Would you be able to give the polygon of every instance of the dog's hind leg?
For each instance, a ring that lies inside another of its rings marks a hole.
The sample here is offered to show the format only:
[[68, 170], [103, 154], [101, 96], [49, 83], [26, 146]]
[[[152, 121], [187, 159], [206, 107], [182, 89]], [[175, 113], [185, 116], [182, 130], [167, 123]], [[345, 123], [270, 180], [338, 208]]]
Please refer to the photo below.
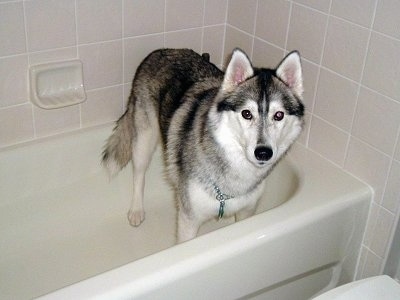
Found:
[[135, 119], [137, 132], [132, 144], [132, 156], [133, 178], [133, 196], [128, 214], [129, 223], [133, 226], [138, 226], [143, 222], [145, 215], [143, 201], [144, 196], [145, 174], [151, 161], [152, 157], [157, 145], [159, 135], [158, 124], [156, 118], [148, 119], [144, 121], [140, 117]]
[[192, 218], [187, 214], [184, 211], [180, 206], [178, 213], [177, 228], [177, 243], [181, 243], [189, 240], [195, 238], [198, 232], [200, 225], [200, 223], [196, 220]]

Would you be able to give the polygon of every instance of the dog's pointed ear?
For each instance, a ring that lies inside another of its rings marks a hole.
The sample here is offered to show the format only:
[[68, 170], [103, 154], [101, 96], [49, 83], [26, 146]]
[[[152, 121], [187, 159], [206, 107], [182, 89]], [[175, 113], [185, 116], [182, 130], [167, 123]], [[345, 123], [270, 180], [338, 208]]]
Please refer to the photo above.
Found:
[[304, 91], [303, 86], [302, 70], [299, 52], [293, 51], [286, 56], [281, 62], [278, 66], [276, 70], [276, 75], [293, 91], [295, 95], [301, 97]]
[[246, 80], [247, 79], [253, 76], [254, 72], [253, 68], [250, 61], [245, 53], [239, 49], [235, 49], [232, 54], [232, 56], [225, 73], [224, 80], [222, 86], [223, 90], [230, 90]]

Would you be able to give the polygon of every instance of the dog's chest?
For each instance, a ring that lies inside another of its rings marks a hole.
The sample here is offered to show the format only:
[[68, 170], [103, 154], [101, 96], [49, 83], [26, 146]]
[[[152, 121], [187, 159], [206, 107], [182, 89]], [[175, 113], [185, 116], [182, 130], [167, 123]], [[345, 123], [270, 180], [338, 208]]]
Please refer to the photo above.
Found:
[[221, 203], [221, 195], [224, 191], [216, 192], [214, 187], [212, 186], [206, 188], [200, 183], [194, 180], [191, 180], [188, 185], [187, 200], [190, 204], [191, 214], [196, 218], [204, 218], [208, 219], [220, 217], [221, 212], [221, 205], [223, 206], [222, 210], [223, 216], [231, 216], [235, 214], [239, 211], [245, 208], [249, 208], [255, 206], [260, 195], [259, 188], [248, 194], [239, 196], [231, 195], [223, 199], [224, 203], [223, 205]]

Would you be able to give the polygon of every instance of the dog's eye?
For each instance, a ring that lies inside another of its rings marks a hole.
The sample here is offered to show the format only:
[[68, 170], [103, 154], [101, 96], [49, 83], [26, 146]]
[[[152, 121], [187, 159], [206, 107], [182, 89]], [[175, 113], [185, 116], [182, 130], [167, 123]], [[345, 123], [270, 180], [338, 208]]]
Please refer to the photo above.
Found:
[[281, 121], [284, 117], [284, 112], [280, 111], [279, 111], [275, 113], [273, 118], [274, 118], [275, 121]]
[[243, 110], [241, 113], [243, 118], [249, 120], [251, 120], [253, 116], [252, 115], [250, 111], [248, 110]]

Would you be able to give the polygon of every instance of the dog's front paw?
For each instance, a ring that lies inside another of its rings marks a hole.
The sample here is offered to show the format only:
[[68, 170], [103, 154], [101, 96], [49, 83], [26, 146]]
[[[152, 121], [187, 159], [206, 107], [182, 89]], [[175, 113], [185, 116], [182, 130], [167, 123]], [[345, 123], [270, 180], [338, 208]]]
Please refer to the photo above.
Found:
[[137, 227], [138, 226], [144, 221], [145, 215], [144, 211], [143, 210], [137, 211], [129, 210], [128, 214], [128, 218], [130, 225]]

